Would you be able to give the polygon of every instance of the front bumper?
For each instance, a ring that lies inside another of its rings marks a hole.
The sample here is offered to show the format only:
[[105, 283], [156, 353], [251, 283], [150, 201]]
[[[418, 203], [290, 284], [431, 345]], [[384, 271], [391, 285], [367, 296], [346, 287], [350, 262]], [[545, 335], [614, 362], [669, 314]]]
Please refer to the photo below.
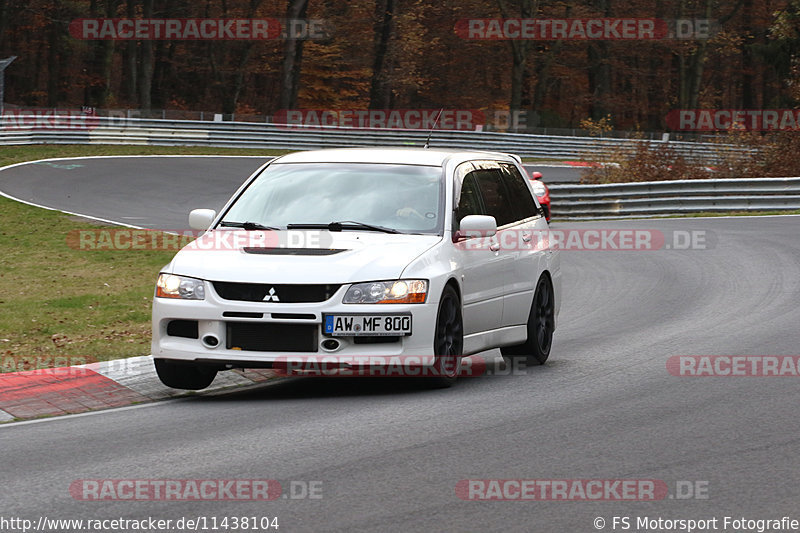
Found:
[[[209, 282], [205, 282], [206, 295], [204, 300], [185, 300], [154, 297], [152, 321], [152, 356], [157, 358], [213, 365], [225, 368], [271, 367], [273, 363], [285, 361], [288, 356], [293, 358], [331, 356], [345, 359], [352, 356], [378, 358], [413, 355], [431, 357], [438, 304], [429, 298], [424, 304], [341, 304], [348, 285], [344, 285], [327, 301], [316, 303], [284, 303], [224, 300], [214, 291]], [[412, 335], [384, 338], [372, 337], [359, 341], [359, 337], [332, 337], [323, 332], [323, 314], [344, 314], [397, 314], [410, 313], [412, 317]], [[334, 348], [324, 341], [338, 340]]]

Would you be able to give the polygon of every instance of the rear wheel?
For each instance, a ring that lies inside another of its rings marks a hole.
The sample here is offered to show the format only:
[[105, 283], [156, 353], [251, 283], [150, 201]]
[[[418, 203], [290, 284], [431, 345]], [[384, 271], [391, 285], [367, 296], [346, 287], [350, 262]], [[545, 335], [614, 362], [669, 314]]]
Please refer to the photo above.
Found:
[[217, 373], [217, 370], [192, 364], [178, 363], [163, 359], [155, 359], [154, 361], [157, 374], [162, 383], [169, 387], [178, 389], [197, 390], [206, 388], [212, 383]]
[[537, 284], [532, 305], [527, 324], [527, 339], [525, 343], [501, 348], [502, 354], [508, 358], [522, 361], [531, 366], [543, 364], [549, 358], [555, 324], [554, 317], [555, 302], [552, 285], [547, 275], [543, 274]]
[[439, 387], [451, 387], [455, 382], [461, 369], [461, 359], [463, 352], [463, 325], [460, 301], [457, 293], [452, 286], [446, 285], [441, 298], [438, 311], [433, 345], [435, 358], [434, 365], [436, 376], [424, 379], [430, 386]]

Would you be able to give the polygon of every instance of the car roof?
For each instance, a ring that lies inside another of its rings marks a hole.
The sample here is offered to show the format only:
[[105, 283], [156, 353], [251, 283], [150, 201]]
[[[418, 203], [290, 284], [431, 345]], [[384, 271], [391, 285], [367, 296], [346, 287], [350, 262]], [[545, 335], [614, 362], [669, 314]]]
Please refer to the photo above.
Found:
[[295, 152], [280, 157], [273, 161], [274, 164], [303, 163], [371, 163], [400, 164], [430, 166], [442, 166], [451, 159], [457, 162], [480, 159], [494, 159], [512, 162], [517, 159], [512, 155], [495, 152], [416, 148], [388, 148], [355, 148], [329, 149]]

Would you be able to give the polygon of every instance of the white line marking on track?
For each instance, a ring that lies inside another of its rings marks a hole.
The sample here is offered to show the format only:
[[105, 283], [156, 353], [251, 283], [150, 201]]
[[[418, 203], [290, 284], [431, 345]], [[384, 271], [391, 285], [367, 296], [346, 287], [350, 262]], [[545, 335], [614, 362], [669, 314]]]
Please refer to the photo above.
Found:
[[[219, 156], [209, 155], [160, 155], [133, 155], [111, 156], [93, 156], [54, 158], [22, 162], [0, 167], [0, 172], [18, 166], [43, 163], [44, 162], [85, 159], [120, 158], [163, 157], [228, 157], [267, 158], [271, 161], [276, 156], [241, 156], [223, 155]], [[48, 210], [61, 212], [70, 215], [77, 216], [110, 224], [118, 225], [135, 229], [148, 229], [148, 228], [134, 225], [114, 220], [107, 219], [75, 212], [67, 211], [39, 204], [21, 199], [8, 194], [0, 190], [0, 196], [28, 205], [41, 208]]]

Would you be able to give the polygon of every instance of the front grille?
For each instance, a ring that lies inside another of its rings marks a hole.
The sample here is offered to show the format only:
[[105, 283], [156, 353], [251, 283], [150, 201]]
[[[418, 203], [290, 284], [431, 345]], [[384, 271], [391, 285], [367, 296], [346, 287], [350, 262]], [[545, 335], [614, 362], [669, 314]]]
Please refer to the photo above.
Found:
[[170, 320], [167, 325], [167, 335], [170, 336], [196, 339], [199, 337], [198, 330], [198, 321], [194, 320]]
[[277, 352], [317, 352], [317, 336], [318, 326], [314, 324], [291, 324], [255, 322], [227, 322], [226, 327], [227, 332], [226, 339], [226, 349], [238, 349], [252, 351]]
[[323, 302], [331, 298], [342, 285], [319, 284], [313, 285], [287, 284], [270, 284], [242, 283], [213, 281], [213, 285], [215, 290], [220, 297], [227, 300], [244, 301], [264, 301], [272, 303], [310, 303]]
[[270, 313], [271, 318], [276, 319], [306, 320], [316, 320], [316, 315], [309, 313]]
[[227, 311], [223, 311], [223, 317], [232, 318], [250, 318], [259, 319], [263, 318], [264, 313], [252, 312], [243, 312]]

